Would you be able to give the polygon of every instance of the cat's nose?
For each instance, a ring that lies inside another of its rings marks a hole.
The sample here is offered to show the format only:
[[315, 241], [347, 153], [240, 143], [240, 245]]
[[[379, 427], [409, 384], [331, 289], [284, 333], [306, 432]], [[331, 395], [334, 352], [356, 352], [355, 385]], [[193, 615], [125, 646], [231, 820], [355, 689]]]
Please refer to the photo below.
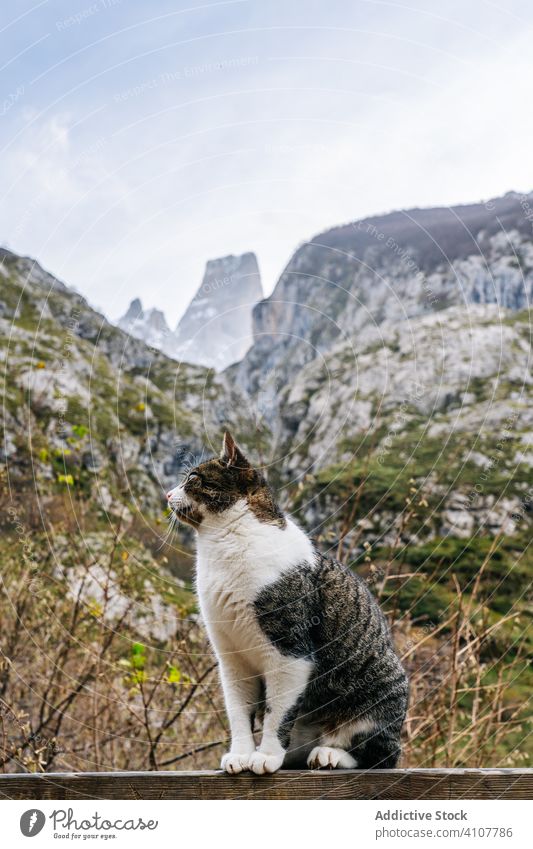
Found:
[[172, 496], [172, 491], [170, 491], [166, 493], [166, 497], [169, 502]]

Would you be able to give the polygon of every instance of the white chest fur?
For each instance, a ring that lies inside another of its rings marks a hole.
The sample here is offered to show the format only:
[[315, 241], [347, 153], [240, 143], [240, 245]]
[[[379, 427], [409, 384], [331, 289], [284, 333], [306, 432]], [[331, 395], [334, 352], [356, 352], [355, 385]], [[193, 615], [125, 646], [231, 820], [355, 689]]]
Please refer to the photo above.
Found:
[[259, 628], [253, 609], [253, 602], [263, 587], [275, 581], [287, 570], [299, 563], [313, 561], [313, 549], [309, 539], [296, 524], [288, 520], [285, 528], [260, 522], [243, 501], [217, 516], [210, 515], [199, 530], [197, 545], [197, 589], [203, 618], [216, 652], [220, 655], [230, 651], [244, 652], [256, 667], [266, 639]]

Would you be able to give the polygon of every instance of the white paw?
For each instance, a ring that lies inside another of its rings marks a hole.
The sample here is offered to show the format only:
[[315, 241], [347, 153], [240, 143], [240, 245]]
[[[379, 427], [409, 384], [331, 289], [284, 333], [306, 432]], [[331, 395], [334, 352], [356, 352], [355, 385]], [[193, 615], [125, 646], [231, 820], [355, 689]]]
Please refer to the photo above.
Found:
[[357, 762], [349, 753], [342, 749], [325, 746], [316, 746], [311, 752], [308, 758], [307, 763], [310, 769], [329, 768], [356, 768]]
[[260, 751], [257, 751], [249, 757], [248, 764], [248, 768], [256, 774], [260, 775], [268, 773], [275, 773], [281, 766], [284, 759], [284, 753], [277, 755], [272, 755], [266, 754]]
[[248, 769], [249, 755], [230, 752], [222, 756], [221, 765], [221, 769], [230, 774], [234, 775]]

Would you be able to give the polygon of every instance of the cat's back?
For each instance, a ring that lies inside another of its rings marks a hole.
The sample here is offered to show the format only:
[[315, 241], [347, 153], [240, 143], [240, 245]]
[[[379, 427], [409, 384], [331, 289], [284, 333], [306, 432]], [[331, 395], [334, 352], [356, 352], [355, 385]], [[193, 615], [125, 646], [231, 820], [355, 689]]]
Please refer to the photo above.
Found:
[[377, 602], [369, 591], [365, 581], [333, 559], [325, 556], [315, 550], [311, 559], [297, 564], [280, 574], [278, 578], [262, 587], [254, 602], [255, 609], [263, 629], [282, 651], [288, 654], [314, 653], [320, 665], [328, 657], [334, 666], [341, 656], [349, 653], [352, 663], [357, 657], [392, 649], [391, 635], [385, 618]]
[[333, 559], [321, 557], [319, 569], [319, 603], [323, 616], [321, 621], [319, 638], [321, 646], [322, 663], [328, 666], [345, 657], [353, 668], [369, 664], [373, 659], [386, 659], [395, 667], [398, 661], [394, 649], [391, 633], [386, 619], [377, 600], [370, 591], [366, 581]]

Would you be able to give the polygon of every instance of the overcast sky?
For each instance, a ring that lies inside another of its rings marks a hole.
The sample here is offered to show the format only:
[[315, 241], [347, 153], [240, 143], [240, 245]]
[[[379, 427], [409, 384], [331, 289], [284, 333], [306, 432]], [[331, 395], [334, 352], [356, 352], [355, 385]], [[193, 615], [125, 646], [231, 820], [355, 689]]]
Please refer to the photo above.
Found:
[[268, 294], [297, 244], [332, 226], [393, 208], [466, 202], [533, 187], [533, 139], [532, 81], [533, 5], [530, 0], [405, 0], [240, 0], [210, 3], [174, 0], [20, 0], [0, 4], [0, 196], [0, 244], [37, 258], [47, 269], [78, 289], [114, 320], [124, 312], [131, 298], [139, 294], [146, 306], [160, 306], [174, 325], [199, 285], [207, 258], [255, 250]]

